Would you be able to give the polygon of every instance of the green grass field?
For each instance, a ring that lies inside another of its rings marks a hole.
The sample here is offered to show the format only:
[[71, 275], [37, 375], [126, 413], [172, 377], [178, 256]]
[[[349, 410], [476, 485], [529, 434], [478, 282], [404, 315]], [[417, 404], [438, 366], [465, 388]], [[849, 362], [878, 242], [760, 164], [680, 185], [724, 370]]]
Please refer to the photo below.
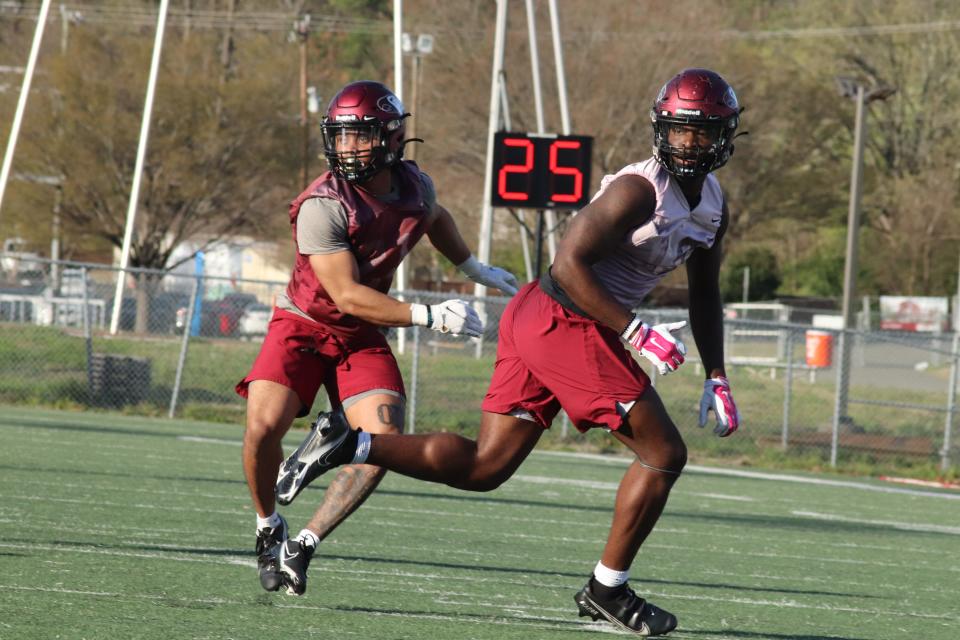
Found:
[[[233, 638], [536, 639], [606, 637], [612, 628], [577, 617], [572, 598], [596, 562], [605, 539], [615, 487], [625, 468], [625, 458], [536, 451], [504, 487], [488, 494], [471, 494], [390, 474], [368, 503], [322, 544], [310, 570], [307, 594], [301, 599], [260, 590], [252, 552], [254, 520], [240, 466], [240, 428], [228, 425], [92, 413], [58, 412], [6, 407], [0, 409], [0, 638], [221, 639]], [[680, 480], [664, 515], [633, 567], [635, 589], [678, 615], [681, 627], [669, 637], [703, 640], [882, 640], [889, 639], [956, 640], [960, 635], [960, 492], [913, 489], [874, 481], [693, 467]], [[297, 530], [322, 496], [323, 477], [284, 512]], [[303, 432], [293, 432], [285, 444], [294, 446]]]

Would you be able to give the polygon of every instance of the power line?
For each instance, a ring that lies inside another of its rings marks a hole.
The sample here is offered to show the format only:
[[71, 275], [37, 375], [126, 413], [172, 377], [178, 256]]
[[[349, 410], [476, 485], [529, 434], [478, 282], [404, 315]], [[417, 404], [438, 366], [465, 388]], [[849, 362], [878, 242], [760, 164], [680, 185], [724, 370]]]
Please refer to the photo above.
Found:
[[[685, 37], [696, 35], [721, 39], [771, 40], [776, 39], [819, 39], [921, 34], [960, 31], [960, 20], [942, 20], [938, 21], [840, 27], [814, 27], [760, 30], [727, 29], [705, 32], [684, 32]], [[171, 8], [168, 19], [171, 25], [196, 29], [222, 29], [228, 27], [239, 30], [258, 31], [290, 32], [299, 16], [293, 13], [273, 12], [236, 11], [230, 19], [225, 11]], [[74, 22], [136, 28], [154, 26], [158, 17], [155, 11], [144, 7], [106, 7], [97, 4], [77, 3], [63, 3], [64, 10]], [[392, 31], [392, 21], [388, 18], [359, 18], [318, 14], [311, 14], [310, 31], [349, 33], [382, 34], [389, 35]], [[587, 37], [609, 39], [641, 36], [652, 40], [672, 40], [678, 37], [678, 33], [623, 31], [592, 31], [571, 29], [564, 40], [576, 40]], [[18, 19], [35, 20], [40, 3], [0, 2], [0, 19]], [[430, 25], [429, 29], [434, 32], [483, 33], [484, 29], [449, 27]], [[61, 20], [61, 16], [50, 16], [49, 21]]]
[[[170, 8], [168, 21], [171, 26], [189, 27], [193, 29], [220, 29], [228, 27], [238, 30], [286, 32], [291, 30], [297, 15], [292, 13], [239, 11], [230, 16], [221, 11], [174, 9]], [[71, 3], [62, 5], [63, 11], [73, 23], [139, 28], [155, 26], [157, 18], [157, 12], [147, 8], [129, 7], [106, 7], [95, 4]], [[312, 17], [310, 31], [353, 33], [387, 34], [392, 31], [392, 22], [388, 19], [367, 19], [342, 16], [321, 15]], [[13, 19], [36, 20], [37, 6], [33, 3], [0, 2], [0, 19]], [[49, 17], [50, 22], [62, 20], [62, 15]]]

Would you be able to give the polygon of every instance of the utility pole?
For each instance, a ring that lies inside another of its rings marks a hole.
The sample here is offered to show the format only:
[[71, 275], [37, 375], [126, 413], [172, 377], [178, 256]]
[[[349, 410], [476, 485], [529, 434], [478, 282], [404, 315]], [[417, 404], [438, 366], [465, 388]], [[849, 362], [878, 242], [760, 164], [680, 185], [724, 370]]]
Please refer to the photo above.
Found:
[[300, 122], [302, 129], [302, 159], [301, 182], [303, 190], [308, 186], [310, 178], [309, 158], [310, 142], [308, 103], [307, 58], [307, 48], [309, 32], [310, 14], [305, 14], [295, 24], [295, 30], [299, 43], [300, 68], [299, 72], [300, 82]]
[[880, 87], [868, 91], [862, 83], [850, 78], [837, 78], [838, 87], [842, 96], [853, 99], [856, 104], [853, 153], [851, 175], [842, 305], [843, 326], [839, 338], [839, 353], [834, 414], [832, 427], [831, 466], [836, 467], [840, 424], [849, 422], [848, 407], [848, 394], [850, 374], [850, 354], [852, 339], [847, 335], [853, 326], [853, 307], [852, 300], [855, 293], [858, 264], [858, 242], [860, 221], [863, 163], [863, 151], [866, 133], [866, 106], [871, 102], [888, 98], [897, 89], [889, 87]]

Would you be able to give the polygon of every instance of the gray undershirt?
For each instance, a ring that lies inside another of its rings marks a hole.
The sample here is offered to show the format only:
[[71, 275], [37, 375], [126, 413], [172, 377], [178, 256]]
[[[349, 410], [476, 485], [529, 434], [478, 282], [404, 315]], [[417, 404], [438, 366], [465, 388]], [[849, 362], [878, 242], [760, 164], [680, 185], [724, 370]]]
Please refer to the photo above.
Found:
[[[303, 255], [324, 255], [351, 250], [348, 229], [348, 216], [341, 203], [336, 199], [316, 197], [308, 199], [302, 203], [297, 219], [297, 242], [299, 253]], [[436, 202], [436, 194], [432, 180], [427, 174], [420, 172], [423, 191], [423, 201], [428, 210], [432, 210]], [[277, 295], [276, 302], [277, 307], [310, 320], [316, 321], [296, 306], [284, 292]], [[397, 201], [400, 196], [396, 183], [391, 192], [378, 199], [389, 204]]]

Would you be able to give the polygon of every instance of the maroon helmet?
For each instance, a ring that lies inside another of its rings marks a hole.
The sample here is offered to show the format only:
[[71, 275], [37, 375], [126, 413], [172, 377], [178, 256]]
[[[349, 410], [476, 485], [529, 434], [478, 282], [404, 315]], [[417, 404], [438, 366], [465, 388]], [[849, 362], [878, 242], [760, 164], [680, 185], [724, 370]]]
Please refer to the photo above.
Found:
[[403, 153], [405, 127], [404, 120], [409, 115], [396, 95], [382, 83], [371, 81], [359, 81], [345, 85], [331, 100], [321, 124], [325, 155], [333, 172], [340, 177], [351, 182], [359, 183], [367, 180], [379, 171], [400, 161]]
[[[651, 110], [651, 119], [654, 132], [653, 154], [666, 170], [677, 177], [695, 177], [705, 175], [723, 166], [728, 161], [734, 150], [733, 141], [742, 109], [732, 88], [720, 75], [707, 69], [693, 68], [683, 70], [662, 87]], [[671, 144], [670, 131], [675, 132], [675, 141], [683, 138], [685, 133], [692, 132], [682, 144]]]

